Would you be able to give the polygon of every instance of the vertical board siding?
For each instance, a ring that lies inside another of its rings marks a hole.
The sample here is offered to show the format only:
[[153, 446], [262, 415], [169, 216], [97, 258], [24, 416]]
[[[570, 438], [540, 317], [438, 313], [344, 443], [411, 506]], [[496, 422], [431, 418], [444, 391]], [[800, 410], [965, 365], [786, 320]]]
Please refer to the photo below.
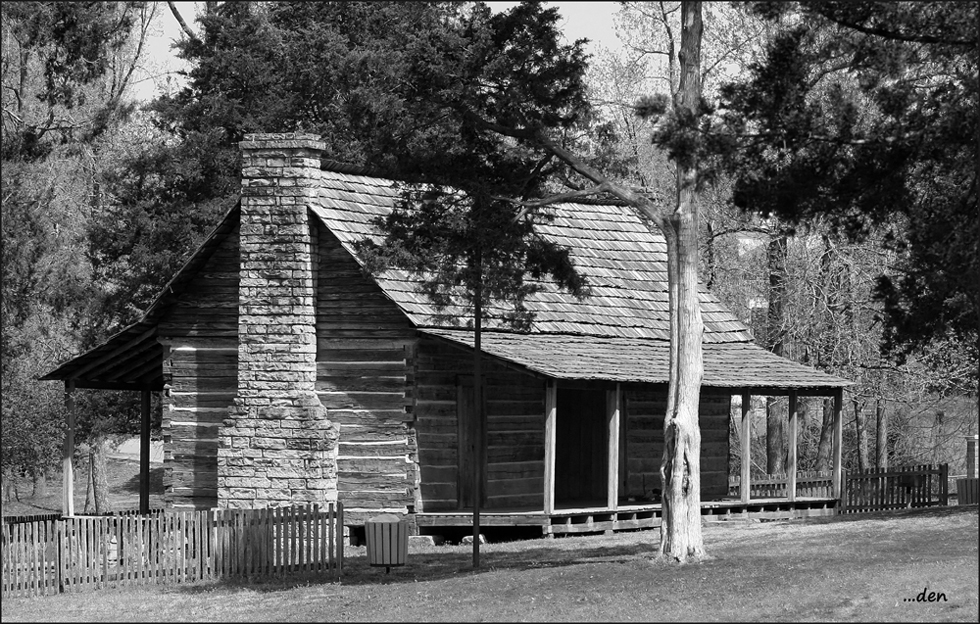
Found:
[[278, 576], [291, 572], [340, 575], [343, 565], [343, 532], [344, 514], [342, 505], [329, 505], [324, 509], [314, 506], [244, 510], [207, 510], [171, 512], [149, 516], [74, 517], [58, 520], [9, 524], [2, 526], [2, 554], [0, 558], [2, 597], [32, 596], [152, 583], [180, 583], [212, 579], [223, 576]]
[[163, 399], [163, 428], [165, 471], [165, 499], [170, 507], [207, 509], [217, 505], [217, 463], [218, 431], [237, 393], [238, 344], [239, 230], [237, 225], [222, 241], [161, 320], [159, 328], [160, 341], [166, 346], [163, 367], [164, 375], [171, 385], [170, 396]]
[[402, 312], [362, 270], [333, 234], [317, 223], [317, 375], [316, 390], [321, 401], [340, 428], [338, 448], [338, 497], [346, 504], [348, 524], [363, 524], [365, 519], [382, 511], [404, 512], [418, 504], [418, 459], [413, 410], [414, 356], [416, 332]]

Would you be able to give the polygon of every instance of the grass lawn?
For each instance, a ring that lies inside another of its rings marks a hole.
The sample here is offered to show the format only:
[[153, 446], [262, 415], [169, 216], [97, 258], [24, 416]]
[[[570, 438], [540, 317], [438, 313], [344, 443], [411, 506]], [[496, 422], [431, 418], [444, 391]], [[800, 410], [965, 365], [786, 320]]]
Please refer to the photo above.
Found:
[[[708, 524], [704, 533], [710, 557], [704, 562], [682, 566], [665, 564], [655, 557], [658, 531], [487, 544], [481, 548], [483, 569], [471, 570], [471, 546], [428, 547], [410, 552], [407, 566], [390, 571], [367, 566], [364, 548], [348, 548], [346, 572], [340, 583], [318, 578], [247, 582], [222, 582], [99, 591], [80, 594], [2, 601], [2, 621], [692, 621], [978, 621], [978, 507], [964, 506], [921, 510], [762, 523], [733, 522]], [[938, 602], [915, 602], [922, 590], [937, 593]]]
[[[2, 516], [46, 514], [61, 512], [62, 506], [62, 477], [59, 471], [49, 479], [46, 495], [37, 497], [31, 495], [32, 489], [29, 479], [20, 479], [18, 483], [19, 500], [4, 501], [2, 505]], [[111, 505], [114, 510], [136, 510], [139, 505], [139, 461], [107, 458], [107, 468]], [[163, 492], [163, 480], [164, 468], [162, 464], [150, 464], [150, 509], [164, 507]], [[76, 513], [84, 510], [88, 472], [88, 462], [84, 458], [75, 469], [74, 499]]]

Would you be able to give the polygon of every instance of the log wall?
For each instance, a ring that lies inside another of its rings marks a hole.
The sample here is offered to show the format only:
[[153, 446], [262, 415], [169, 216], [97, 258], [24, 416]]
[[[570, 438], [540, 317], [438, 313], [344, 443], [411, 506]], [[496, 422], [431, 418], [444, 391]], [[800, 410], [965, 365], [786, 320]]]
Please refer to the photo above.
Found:
[[162, 421], [165, 469], [165, 500], [168, 507], [183, 508], [211, 508], [217, 506], [217, 463], [218, 431], [236, 395], [238, 364], [239, 229], [237, 225], [224, 239], [164, 317], [159, 326], [160, 342], [165, 345], [163, 372], [172, 387], [169, 398], [165, 395]]
[[345, 506], [347, 524], [363, 524], [364, 520], [383, 511], [405, 512], [418, 505], [418, 457], [412, 409], [412, 387], [416, 332], [402, 312], [362, 270], [333, 234], [317, 223], [318, 250], [316, 283], [317, 295], [317, 372], [316, 391], [330, 418], [341, 426], [338, 453], [338, 498]]
[[[543, 503], [544, 457], [544, 381], [530, 374], [508, 368], [498, 361], [484, 358], [486, 375], [487, 433], [486, 509], [499, 509], [511, 507], [540, 508]], [[461, 422], [457, 400], [462, 387], [472, 387], [472, 351], [431, 338], [421, 338], [416, 365], [416, 397], [415, 408], [419, 461], [421, 468], [421, 496], [425, 511], [441, 511], [457, 509], [460, 490], [470, 488], [471, 476], [467, 467], [461, 475], [459, 448]]]
[[[654, 490], [662, 491], [660, 465], [663, 453], [663, 422], [666, 411], [666, 388], [653, 390], [629, 388], [625, 393], [625, 412], [627, 467], [627, 495], [640, 499], [651, 499]], [[702, 438], [701, 453], [701, 500], [720, 499], [728, 494], [728, 474], [730, 393], [703, 387], [700, 402], [700, 425]]]

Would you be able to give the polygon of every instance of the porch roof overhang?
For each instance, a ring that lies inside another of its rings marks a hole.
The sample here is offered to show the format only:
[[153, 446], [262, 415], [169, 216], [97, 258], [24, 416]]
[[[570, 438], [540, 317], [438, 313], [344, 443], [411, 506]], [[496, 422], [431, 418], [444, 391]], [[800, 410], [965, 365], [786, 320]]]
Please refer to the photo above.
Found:
[[138, 322], [122, 330], [98, 346], [72, 359], [39, 379], [44, 380], [62, 380], [73, 383], [76, 388], [119, 390], [162, 390], [164, 385], [162, 365], [163, 347], [157, 340], [157, 324], [148, 322]]
[[41, 380], [62, 380], [73, 383], [76, 388], [119, 390], [147, 390], [158, 391], [164, 389], [163, 364], [164, 347], [158, 340], [158, 327], [160, 319], [211, 256], [224, 239], [238, 224], [240, 203], [236, 203], [225, 214], [221, 221], [169, 282], [164, 287], [139, 321], [121, 330], [90, 350], [74, 357], [38, 379]]
[[[484, 330], [481, 335], [481, 348], [485, 353], [553, 379], [662, 384], [668, 383], [669, 342], [655, 340], [559, 334], [525, 334]], [[852, 382], [785, 359], [751, 343], [734, 342], [730, 343], [704, 343], [703, 348], [704, 373], [702, 385], [706, 387], [731, 389], [733, 393], [749, 392], [758, 395], [787, 395], [791, 392], [801, 395], [831, 396]], [[420, 328], [422, 333], [473, 349], [473, 331], [465, 329]]]

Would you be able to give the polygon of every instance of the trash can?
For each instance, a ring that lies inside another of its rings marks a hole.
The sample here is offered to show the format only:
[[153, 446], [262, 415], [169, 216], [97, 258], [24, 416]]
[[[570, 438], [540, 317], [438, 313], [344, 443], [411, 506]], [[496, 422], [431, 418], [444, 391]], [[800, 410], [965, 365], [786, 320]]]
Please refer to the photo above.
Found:
[[406, 565], [408, 546], [408, 525], [397, 516], [392, 514], [384, 514], [368, 519], [365, 524], [365, 535], [368, 561], [371, 566], [386, 566], [386, 573], [390, 573], [390, 567]]

